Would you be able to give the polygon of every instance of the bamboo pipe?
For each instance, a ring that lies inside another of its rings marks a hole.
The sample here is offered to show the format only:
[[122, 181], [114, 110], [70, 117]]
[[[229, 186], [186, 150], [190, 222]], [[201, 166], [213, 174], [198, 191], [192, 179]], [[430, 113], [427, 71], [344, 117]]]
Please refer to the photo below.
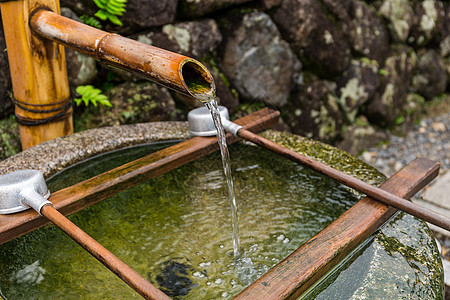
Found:
[[22, 146], [23, 150], [42, 142], [73, 133], [72, 114], [72, 108], [65, 61], [64, 47], [49, 40], [40, 38], [32, 34], [28, 22], [30, 12], [43, 5], [52, 11], [59, 12], [59, 2], [55, 0], [22, 0], [18, 1], [0, 2], [3, 26], [6, 43], [15, 103], [15, 115], [19, 125]]
[[156, 82], [182, 93], [196, 98], [203, 102], [209, 102], [215, 93], [215, 86], [213, 78], [208, 70], [198, 61], [188, 57], [129, 39], [116, 34], [109, 33], [59, 15], [45, 9], [38, 9], [31, 14], [30, 21], [30, 28], [38, 35], [69, 47], [85, 55], [95, 58], [101, 62], [133, 73], [137, 75]]
[[286, 148], [253, 133], [243, 128], [241, 128], [237, 133], [238, 136], [270, 150], [287, 158], [295, 162], [300, 163], [320, 173], [330, 177], [348, 186], [365, 194], [373, 199], [401, 210], [412, 215], [449, 231], [450, 231], [450, 218], [444, 216], [413, 203], [405, 199], [383, 190], [347, 174], [292, 150]]
[[167, 295], [153, 285], [133, 269], [118, 258], [94, 239], [78, 227], [58, 211], [51, 205], [47, 204], [42, 207], [40, 213], [55, 224], [80, 245], [98, 260], [143, 297], [146, 299], [171, 299]]

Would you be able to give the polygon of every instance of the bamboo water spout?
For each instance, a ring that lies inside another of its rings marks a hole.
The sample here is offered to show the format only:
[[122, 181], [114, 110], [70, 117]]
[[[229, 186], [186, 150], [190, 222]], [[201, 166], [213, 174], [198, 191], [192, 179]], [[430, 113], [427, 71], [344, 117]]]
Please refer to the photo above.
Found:
[[81, 53], [94, 58], [104, 63], [133, 73], [137, 75], [156, 82], [182, 93], [192, 96], [204, 102], [214, 96], [215, 86], [213, 78], [208, 70], [198, 61], [188, 57], [129, 39], [116, 34], [109, 33], [59, 15], [48, 10], [38, 9], [30, 15], [30, 26], [33, 32], [40, 36], [51, 40], [73, 49]]

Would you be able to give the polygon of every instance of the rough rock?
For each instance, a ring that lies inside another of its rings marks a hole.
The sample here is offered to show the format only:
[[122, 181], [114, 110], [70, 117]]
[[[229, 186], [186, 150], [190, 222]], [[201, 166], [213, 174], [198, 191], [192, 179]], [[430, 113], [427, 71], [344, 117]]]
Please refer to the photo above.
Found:
[[291, 50], [287, 42], [282, 39], [275, 25], [267, 14], [255, 12], [244, 15], [235, 28], [228, 36], [224, 46], [224, 52], [221, 65], [224, 73], [230, 81], [232, 86], [238, 91], [239, 95], [246, 99], [257, 100], [280, 107], [284, 105], [294, 84], [295, 76], [300, 72], [301, 64]]
[[414, 13], [409, 0], [384, 0], [379, 10], [379, 13], [389, 20], [388, 28], [389, 28], [391, 35], [395, 41], [400, 42], [405, 42], [409, 34], [413, 21]]
[[349, 68], [343, 73], [343, 77], [337, 81], [338, 86], [337, 91], [337, 97], [342, 110], [345, 114], [346, 118], [350, 123], [354, 122], [360, 107], [373, 97], [379, 85], [379, 68], [378, 63], [374, 60], [363, 59], [359, 60], [352, 60]]
[[66, 60], [67, 69], [68, 73], [69, 84], [75, 87], [81, 85], [85, 85], [90, 83], [96, 78], [97, 74], [97, 68], [95, 59], [85, 56], [69, 48], [65, 48]]
[[68, 8], [73, 11], [78, 15], [86, 14], [87, 15], [93, 16], [98, 10], [98, 8], [92, 0], [60, 0], [60, 4], [62, 8], [64, 7]]
[[382, 21], [373, 9], [362, 1], [352, 0], [335, 1], [333, 0], [323, 0], [324, 4], [333, 14], [337, 16], [342, 32], [346, 33], [346, 36], [353, 50], [364, 56], [382, 63], [389, 53], [389, 34]]
[[343, 139], [337, 144], [337, 147], [353, 155], [356, 155], [367, 149], [376, 145], [377, 144], [387, 140], [389, 136], [386, 132], [378, 129], [374, 127], [367, 123], [367, 124], [362, 126], [357, 124], [352, 125], [348, 127], [342, 135]]
[[168, 90], [150, 82], [139, 82], [141, 83], [126, 82], [120, 85], [113, 87], [107, 94], [112, 105], [112, 108], [103, 106], [93, 107], [91, 104], [81, 117], [80, 121], [85, 123], [87, 128], [117, 125], [141, 123], [144, 122], [163, 121], [170, 120], [175, 110], [175, 104]]
[[418, 119], [422, 115], [424, 107], [425, 99], [421, 95], [413, 93], [409, 93], [406, 97], [401, 111], [399, 116], [395, 121], [395, 126], [390, 129], [391, 132], [399, 136], [404, 136], [413, 129]]
[[315, 81], [304, 85], [290, 97], [287, 107], [284, 111], [287, 114], [283, 117], [294, 133], [326, 142], [333, 142], [340, 133], [342, 125], [342, 115], [339, 109], [337, 98], [334, 96], [336, 92], [336, 83], [327, 81]]
[[252, 0], [179, 0], [179, 9], [178, 16], [181, 18], [188, 18], [199, 17], [204, 16], [231, 6], [234, 6], [251, 1]]
[[441, 1], [429, 0], [425, 0], [417, 2], [414, 8], [414, 12], [413, 25], [411, 29], [410, 35], [408, 38], [408, 43], [418, 46], [423, 46], [427, 44], [437, 35], [442, 31], [442, 27], [444, 23], [445, 15], [443, 4]]
[[12, 116], [11, 118], [6, 118], [0, 121], [0, 161], [8, 157], [12, 156], [21, 151], [21, 144], [18, 125]]
[[222, 40], [222, 36], [219, 30], [216, 22], [212, 19], [204, 19], [197, 21], [191, 21], [165, 25], [161, 28], [144, 31], [130, 37], [137, 40], [137, 41], [152, 45], [175, 52], [196, 58], [200, 58], [216, 48]]
[[436, 96], [440, 95], [441, 93], [445, 92], [448, 78], [444, 59], [433, 49], [418, 52], [418, 60], [417, 69], [413, 78], [412, 79], [411, 83], [412, 90], [422, 95], [427, 99], [431, 99]]
[[8, 53], [3, 49], [6, 49], [6, 44], [3, 32], [3, 27], [0, 21], [0, 118], [5, 117], [12, 113], [14, 109], [14, 106], [11, 100], [10, 93], [12, 89], [9, 65], [8, 60]]
[[412, 77], [416, 64], [417, 56], [411, 48], [403, 47], [394, 50], [392, 54], [386, 59], [382, 72], [381, 81], [381, 85], [373, 97], [368, 103], [366, 107], [365, 114], [370, 121], [381, 126], [390, 126], [394, 124], [396, 120], [401, 114], [409, 88], [409, 83]]
[[440, 54], [444, 57], [449, 57], [450, 55], [450, 4], [447, 4], [446, 13], [444, 20], [444, 22], [441, 34], [440, 49]]
[[311, 69], [312, 72], [319, 73], [326, 76], [331, 76], [339, 74], [347, 68], [350, 62], [350, 48], [343, 34], [338, 27], [329, 20], [319, 1], [313, 0], [287, 0], [282, 2], [281, 7], [276, 10], [273, 17], [284, 39], [289, 42], [291, 46], [302, 61], [306, 69]]
[[[119, 18], [125, 26], [119, 27], [107, 21], [103, 22], [108, 26], [105, 26], [105, 30], [110, 31], [118, 31], [122, 33], [139, 30], [154, 26], [159, 26], [171, 23], [175, 20], [177, 6], [178, 0], [169, 0], [165, 1], [153, 0], [128, 0], [126, 7], [126, 12], [121, 16]], [[61, 0], [61, 7], [67, 7], [76, 12], [80, 16], [84, 14], [92, 17], [99, 9], [92, 0], [78, 0], [74, 1], [66, 0]]]
[[261, 9], [266, 10], [268, 10], [281, 5], [282, 1], [283, 0], [262, 0], [261, 3]]
[[156, 0], [128, 0], [126, 8], [126, 13], [121, 17], [121, 21], [125, 24], [135, 29], [143, 29], [154, 26], [158, 26], [172, 23], [175, 19], [178, 0], [168, 0], [164, 1]]

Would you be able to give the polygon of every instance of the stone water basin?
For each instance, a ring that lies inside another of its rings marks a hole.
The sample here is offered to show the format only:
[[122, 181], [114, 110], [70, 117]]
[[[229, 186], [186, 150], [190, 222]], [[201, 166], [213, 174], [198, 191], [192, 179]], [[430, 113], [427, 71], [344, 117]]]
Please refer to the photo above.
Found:
[[[338, 183], [258, 147], [243, 142], [230, 146], [230, 152], [238, 204], [240, 237], [244, 258], [237, 262], [233, 259], [231, 219], [219, 154], [214, 153], [94, 205], [70, 217], [72, 221], [162, 290], [173, 298], [196, 299], [230, 298], [295, 250], [357, 202], [361, 195]], [[395, 216], [309, 291], [302, 296], [307, 299], [343, 299], [392, 298], [441, 299], [443, 291], [443, 273], [439, 255], [433, 238], [427, 226], [414, 218], [400, 213]], [[0, 290], [5, 299], [39, 298], [92, 299], [118, 299], [139, 298], [139, 296], [56, 227], [49, 225], [0, 246]], [[127, 131], [125, 141], [115, 141], [114, 147], [133, 144], [144, 144], [101, 155], [65, 169], [48, 180], [49, 190], [55, 191], [172, 144], [177, 141], [159, 141], [187, 138], [185, 124], [175, 124], [166, 134], [148, 133], [143, 125], [108, 129]], [[316, 158], [373, 184], [380, 184], [385, 179], [382, 174], [353, 157], [330, 146], [311, 141], [298, 136], [266, 130], [265, 137]], [[80, 136], [65, 138], [66, 148], [84, 158], [112, 148], [110, 138], [119, 136], [117, 132], [100, 134], [97, 130], [91, 133], [96, 143], [93, 148], [74, 151], [70, 138], [80, 145]], [[49, 166], [39, 158], [21, 163], [44, 166], [47, 177], [60, 170], [61, 166]], [[60, 165], [68, 166], [74, 163], [72, 154], [61, 154]], [[86, 145], [90, 144], [89, 133], [82, 133]]]

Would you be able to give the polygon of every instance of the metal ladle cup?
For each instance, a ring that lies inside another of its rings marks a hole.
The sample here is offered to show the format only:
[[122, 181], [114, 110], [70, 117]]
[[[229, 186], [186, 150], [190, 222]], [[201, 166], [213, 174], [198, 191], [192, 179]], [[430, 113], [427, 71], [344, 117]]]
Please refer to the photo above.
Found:
[[[192, 135], [197, 136], [213, 136], [217, 134], [211, 114], [207, 107], [201, 107], [192, 110], [188, 113], [189, 131]], [[229, 120], [229, 116], [228, 109], [223, 106], [218, 106], [223, 126], [226, 131], [231, 133], [236, 136], [238, 131], [243, 127], [234, 123]]]
[[0, 214], [9, 214], [19, 212], [30, 208], [30, 207], [40, 213], [43, 206], [46, 205], [51, 205], [51, 202], [47, 200], [50, 196], [50, 192], [47, 187], [45, 180], [41, 172], [36, 170], [27, 169], [17, 171], [4, 175], [0, 175]]

